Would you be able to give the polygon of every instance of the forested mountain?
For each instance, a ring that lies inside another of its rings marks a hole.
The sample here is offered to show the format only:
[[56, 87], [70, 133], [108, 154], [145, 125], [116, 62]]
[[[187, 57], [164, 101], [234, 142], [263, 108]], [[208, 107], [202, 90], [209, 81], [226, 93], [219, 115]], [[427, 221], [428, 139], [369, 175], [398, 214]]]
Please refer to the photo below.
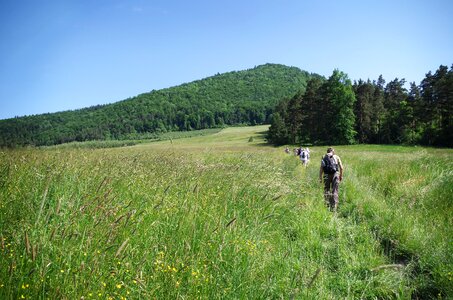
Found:
[[307, 81], [313, 77], [321, 77], [296, 68], [274, 64], [266, 64], [248, 70], [231, 72], [217, 75], [178, 86], [149, 92], [112, 104], [95, 106], [78, 110], [44, 114], [0, 120], [0, 146], [43, 145], [49, 145], [75, 141], [134, 138], [151, 133], [170, 131], [184, 131], [216, 127], [226, 125], [247, 124], [251, 125], [269, 123], [275, 106], [282, 98], [290, 98], [298, 92], [303, 92]]
[[366, 81], [360, 80], [352, 83], [345, 73], [335, 70], [329, 79], [311, 78], [307, 84], [306, 90], [287, 100], [283, 100], [278, 104], [272, 119], [268, 137], [270, 141], [276, 144], [301, 143], [328, 144], [372, 143], [387, 144], [417, 144], [453, 147], [453, 68], [441, 65], [435, 73], [428, 72], [420, 84], [410, 83], [410, 90], [405, 89], [405, 79], [396, 78], [386, 84], [382, 76], [373, 81]]

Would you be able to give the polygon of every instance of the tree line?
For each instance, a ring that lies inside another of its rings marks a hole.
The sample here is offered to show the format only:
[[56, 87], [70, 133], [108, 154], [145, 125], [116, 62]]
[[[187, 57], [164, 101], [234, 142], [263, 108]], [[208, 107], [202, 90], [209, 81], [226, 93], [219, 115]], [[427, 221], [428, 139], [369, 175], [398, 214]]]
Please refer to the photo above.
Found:
[[430, 70], [418, 86], [413, 81], [409, 86], [409, 90], [405, 88], [406, 80], [396, 78], [387, 84], [381, 75], [377, 80], [369, 81], [357, 80], [353, 84], [346, 74], [335, 69], [328, 79], [316, 77], [309, 80], [305, 90], [279, 102], [271, 118], [271, 125], [268, 135], [268, 140], [276, 145], [304, 143], [317, 144], [344, 144], [361, 143], [427, 145], [453, 147], [453, 68], [441, 65], [434, 74]]
[[112, 104], [95, 106], [78, 110], [14, 118], [0, 121], [0, 147], [9, 147], [31, 145], [52, 145], [75, 141], [128, 139], [154, 137], [159, 134], [171, 131], [187, 131], [220, 127], [227, 125], [245, 125], [268, 124], [276, 104], [280, 99], [294, 95], [299, 89], [303, 91], [309, 78], [321, 76], [303, 71], [298, 68], [275, 64], [265, 64], [249, 70], [229, 72], [173, 87], [149, 92]]

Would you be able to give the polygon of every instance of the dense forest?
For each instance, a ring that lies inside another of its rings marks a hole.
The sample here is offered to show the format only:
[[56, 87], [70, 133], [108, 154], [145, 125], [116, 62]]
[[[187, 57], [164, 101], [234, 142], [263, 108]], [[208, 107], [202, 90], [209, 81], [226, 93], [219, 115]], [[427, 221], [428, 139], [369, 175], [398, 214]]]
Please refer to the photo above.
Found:
[[409, 91], [405, 88], [406, 80], [397, 78], [387, 83], [381, 76], [375, 81], [366, 81], [360, 80], [352, 83], [347, 74], [335, 69], [327, 80], [319, 77], [312, 78], [307, 84], [306, 89], [289, 99], [280, 101], [272, 117], [268, 138], [273, 144], [341, 144], [364, 143], [395, 144], [416, 144], [453, 147], [453, 68], [441, 65], [435, 73], [428, 72], [420, 84], [410, 83]]
[[291, 97], [298, 92], [305, 89], [307, 81], [312, 78], [322, 78], [318, 75], [308, 73], [297, 68], [274, 64], [266, 64], [247, 70], [221, 74], [178, 86], [149, 92], [116, 103], [91, 107], [73, 111], [68, 111], [0, 120], [0, 146], [7, 147], [30, 145], [50, 145], [76, 141], [143, 138], [148, 135], [170, 131], [186, 131], [242, 124], [251, 125], [269, 123], [276, 104], [282, 99]]

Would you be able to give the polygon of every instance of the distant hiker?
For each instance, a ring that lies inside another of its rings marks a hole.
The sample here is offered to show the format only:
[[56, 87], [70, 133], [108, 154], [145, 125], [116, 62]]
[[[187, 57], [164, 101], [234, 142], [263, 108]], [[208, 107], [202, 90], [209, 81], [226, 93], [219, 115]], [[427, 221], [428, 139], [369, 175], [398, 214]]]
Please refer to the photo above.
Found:
[[321, 183], [324, 179], [324, 197], [327, 205], [331, 211], [336, 211], [338, 206], [338, 200], [339, 184], [342, 180], [344, 169], [340, 157], [336, 155], [333, 148], [329, 147], [327, 150], [327, 154], [323, 157], [321, 161], [321, 165], [319, 175], [319, 179]]
[[302, 162], [302, 164], [306, 167], [307, 167], [309, 158], [309, 155], [307, 151], [305, 150], [307, 149], [302, 149], [301, 151], [300, 158]]
[[285, 149], [285, 153], [289, 154], [290, 152], [289, 148], [287, 146]]

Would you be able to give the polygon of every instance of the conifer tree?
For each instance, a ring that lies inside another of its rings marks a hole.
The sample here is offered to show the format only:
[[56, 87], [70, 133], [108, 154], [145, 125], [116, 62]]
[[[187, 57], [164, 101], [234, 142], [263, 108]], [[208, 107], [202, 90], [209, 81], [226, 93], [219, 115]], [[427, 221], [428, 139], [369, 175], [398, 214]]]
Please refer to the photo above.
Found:
[[356, 121], [356, 125], [355, 127], [358, 134], [358, 141], [361, 143], [369, 143], [372, 141], [373, 131], [372, 121], [373, 115], [373, 105], [374, 87], [369, 79], [366, 83], [360, 79], [358, 83], [354, 84], [354, 89], [356, 97], [355, 109]]
[[377, 81], [373, 82], [374, 88], [374, 93], [372, 103], [371, 126], [372, 130], [371, 143], [381, 143], [382, 137], [382, 129], [383, 119], [385, 114], [384, 99], [384, 91], [385, 81], [382, 75], [380, 75]]
[[323, 125], [321, 121], [323, 113], [321, 107], [320, 94], [320, 90], [324, 80], [319, 77], [314, 77], [308, 81], [305, 93], [301, 100], [301, 107], [302, 113], [301, 120], [300, 141], [304, 142], [308, 142], [317, 143], [322, 137], [318, 134]]
[[327, 129], [325, 142], [332, 144], [351, 144], [355, 142], [356, 131], [354, 129], [355, 121], [354, 108], [354, 104], [356, 100], [351, 82], [346, 74], [336, 69], [324, 85], [322, 101], [326, 107], [326, 112], [324, 116], [324, 123], [327, 123]]
[[408, 96], [407, 91], [404, 87], [405, 79], [401, 79], [395, 78], [394, 80], [389, 82], [386, 86], [384, 90], [384, 104], [386, 111], [382, 129], [382, 142], [390, 144], [400, 143], [403, 142], [403, 137], [404, 127], [406, 126], [405, 122], [408, 122], [406, 118], [401, 118], [401, 113], [402, 109], [406, 110]]

